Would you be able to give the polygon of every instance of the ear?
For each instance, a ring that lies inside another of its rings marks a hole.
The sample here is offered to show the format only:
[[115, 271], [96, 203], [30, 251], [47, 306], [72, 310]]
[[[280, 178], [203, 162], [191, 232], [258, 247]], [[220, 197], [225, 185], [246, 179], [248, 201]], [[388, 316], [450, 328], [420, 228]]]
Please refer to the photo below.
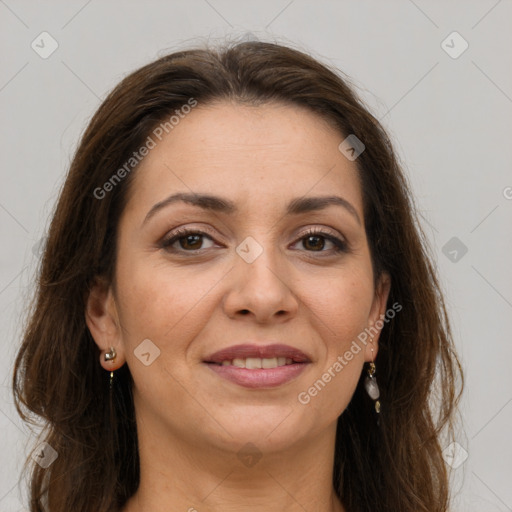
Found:
[[[86, 323], [96, 344], [101, 351], [100, 360], [100, 364], [105, 370], [112, 371], [116, 370], [124, 364], [126, 360], [121, 339], [121, 330], [118, 318], [117, 310], [112, 290], [112, 286], [104, 279], [100, 278], [96, 278], [87, 298], [86, 303], [85, 315]], [[114, 360], [105, 361], [105, 353], [109, 352], [112, 346], [115, 348], [116, 356]]]
[[391, 286], [391, 278], [387, 272], [383, 272], [379, 278], [375, 291], [374, 297], [371, 308], [368, 321], [369, 325], [367, 329], [370, 340], [366, 345], [365, 352], [365, 361], [368, 362], [372, 361], [376, 358], [378, 351], [378, 342], [381, 330], [385, 324], [384, 322], [387, 302]]

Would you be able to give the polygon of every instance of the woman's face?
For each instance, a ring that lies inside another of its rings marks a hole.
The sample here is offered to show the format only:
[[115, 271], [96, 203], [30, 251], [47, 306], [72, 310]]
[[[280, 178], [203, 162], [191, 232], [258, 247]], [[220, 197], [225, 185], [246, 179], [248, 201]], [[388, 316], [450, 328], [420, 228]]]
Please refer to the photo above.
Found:
[[[115, 287], [106, 293], [104, 317], [88, 323], [103, 351], [113, 344], [117, 351], [116, 368], [126, 361], [134, 380], [134, 400], [139, 424], [197, 446], [236, 450], [250, 442], [262, 452], [293, 447], [335, 428], [336, 421], [351, 399], [365, 362], [376, 355], [377, 343], [355, 346], [358, 336], [384, 313], [390, 281], [386, 280], [376, 290], [364, 224], [362, 196], [356, 165], [337, 149], [344, 138], [317, 115], [298, 107], [276, 104], [253, 107], [224, 102], [206, 106], [198, 105], [151, 150], [136, 170], [128, 202], [119, 223]], [[316, 392], [307, 392], [317, 382]], [[341, 199], [321, 201], [329, 196]]]

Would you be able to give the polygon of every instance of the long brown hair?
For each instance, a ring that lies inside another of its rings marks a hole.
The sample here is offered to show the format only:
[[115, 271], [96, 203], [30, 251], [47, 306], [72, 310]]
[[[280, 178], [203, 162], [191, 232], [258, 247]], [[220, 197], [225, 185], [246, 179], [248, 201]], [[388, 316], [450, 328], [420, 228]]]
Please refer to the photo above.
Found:
[[139, 460], [131, 375], [126, 364], [116, 372], [114, 390], [109, 392], [108, 373], [98, 364], [100, 352], [86, 325], [84, 312], [88, 293], [95, 278], [112, 279], [115, 264], [117, 227], [137, 165], [109, 187], [104, 186], [144, 143], [155, 127], [193, 99], [201, 104], [224, 99], [253, 104], [275, 101], [306, 107], [331, 123], [340, 133], [340, 139], [354, 133], [367, 147], [356, 161], [360, 171], [366, 229], [377, 281], [383, 270], [389, 273], [392, 284], [388, 304], [400, 303], [403, 310], [383, 326], [376, 363], [383, 407], [378, 426], [361, 378], [351, 402], [338, 421], [332, 485], [349, 512], [446, 512], [449, 500], [449, 481], [439, 436], [450, 428], [464, 379], [454, 349], [447, 314], [426, 239], [420, 227], [409, 186], [386, 133], [338, 71], [333, 70], [300, 51], [272, 43], [246, 42], [215, 48], [192, 49], [167, 55], [130, 74], [108, 95], [88, 125], [74, 157], [54, 213], [40, 267], [36, 292], [15, 364], [13, 382], [15, 401], [19, 413], [26, 422], [41, 419], [44, 426], [42, 437], [59, 455], [47, 469], [31, 461], [31, 512], [112, 512], [120, 509], [137, 488], [139, 481]]

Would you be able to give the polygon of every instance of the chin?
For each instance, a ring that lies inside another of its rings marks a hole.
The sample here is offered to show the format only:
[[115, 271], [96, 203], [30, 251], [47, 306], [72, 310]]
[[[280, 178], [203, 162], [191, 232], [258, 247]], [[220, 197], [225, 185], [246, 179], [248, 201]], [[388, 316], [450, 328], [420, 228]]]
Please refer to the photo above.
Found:
[[216, 416], [216, 420], [224, 427], [226, 431], [222, 430], [221, 438], [217, 437], [217, 442], [221, 442], [224, 448], [237, 452], [248, 443], [251, 443], [263, 452], [269, 452], [283, 450], [289, 448], [306, 436], [311, 425], [308, 425], [307, 419], [299, 417], [299, 411], [291, 407], [257, 405], [251, 406], [235, 407], [231, 414], [225, 414], [221, 417]]

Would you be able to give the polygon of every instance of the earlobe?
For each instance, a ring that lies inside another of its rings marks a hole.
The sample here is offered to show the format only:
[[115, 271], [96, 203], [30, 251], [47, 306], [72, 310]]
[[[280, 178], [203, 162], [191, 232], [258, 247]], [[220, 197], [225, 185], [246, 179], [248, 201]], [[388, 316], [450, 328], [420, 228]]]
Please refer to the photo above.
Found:
[[381, 330], [384, 324], [383, 320], [385, 317], [386, 311], [386, 307], [391, 287], [391, 278], [387, 272], [383, 272], [380, 277], [375, 292], [369, 319], [370, 342], [366, 345], [365, 358], [366, 362], [374, 361], [378, 351], [378, 343]]
[[383, 272], [380, 277], [375, 292], [374, 299], [370, 316], [370, 323], [376, 324], [378, 320], [383, 318], [385, 316], [387, 303], [391, 286], [391, 278], [387, 272]]
[[[124, 362], [124, 356], [122, 350], [122, 345], [120, 336], [121, 332], [119, 326], [116, 308], [111, 286], [104, 280], [97, 278], [91, 288], [86, 301], [85, 316], [87, 326], [96, 344], [101, 351], [100, 362], [103, 368], [110, 371], [119, 368]], [[104, 356], [111, 352], [112, 348], [114, 348], [116, 355], [115, 360]]]

